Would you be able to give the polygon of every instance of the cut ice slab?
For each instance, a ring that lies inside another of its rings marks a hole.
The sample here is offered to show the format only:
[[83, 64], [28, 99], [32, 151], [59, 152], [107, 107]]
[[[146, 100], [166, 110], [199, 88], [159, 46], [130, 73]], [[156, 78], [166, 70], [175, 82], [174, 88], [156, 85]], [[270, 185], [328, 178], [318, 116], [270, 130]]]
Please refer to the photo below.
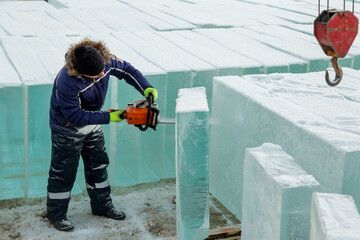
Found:
[[352, 240], [359, 239], [360, 233], [360, 216], [358, 210], [352, 197], [347, 195], [343, 195], [330, 193], [321, 193], [315, 192], [313, 195], [311, 205], [311, 223], [310, 240], [320, 240], [333, 239]]
[[[246, 149], [244, 172], [244, 179], [242, 229], [242, 240], [251, 240], [255, 239], [259, 240], [276, 239], [282, 240], [295, 239], [308, 239], [310, 227], [310, 205], [312, 192], [318, 188], [319, 184], [314, 177], [309, 174], [305, 171], [295, 162], [293, 158], [284, 152], [280, 146], [269, 143], [264, 143], [259, 147]], [[260, 225], [263, 231], [258, 231]]]
[[181, 240], [196, 239], [204, 239], [208, 236], [209, 224], [209, 184], [208, 155], [209, 147], [208, 143], [209, 139], [209, 111], [206, 98], [206, 90], [202, 87], [197, 88], [180, 89], [176, 103], [176, 131], [175, 135], [176, 139], [176, 197], [177, 201], [176, 205], [177, 217], [177, 239]]
[[[242, 77], [231, 76], [214, 78], [210, 144], [210, 190], [226, 207], [241, 219], [241, 213], [242, 177], [234, 177], [238, 172], [243, 173], [243, 159], [245, 148], [258, 146], [264, 142], [272, 142], [281, 146], [286, 152], [292, 156], [303, 169], [314, 176], [321, 185], [321, 191], [337, 192], [352, 195], [356, 202], [360, 204], [360, 191], [356, 186], [360, 184], [360, 178], [357, 170], [360, 166], [360, 136], [359, 132], [360, 102], [354, 101], [348, 97], [357, 94], [360, 86], [355, 78], [347, 77], [347, 69], [344, 69], [344, 77], [348, 80], [337, 88], [328, 87], [324, 81], [323, 72], [304, 74], [289, 74], [249, 75]], [[229, 110], [223, 108], [230, 102], [237, 104]], [[221, 173], [229, 170], [233, 169], [234, 173], [225, 176]], [[342, 96], [345, 91], [349, 96]], [[224, 149], [232, 149], [232, 151], [224, 151]], [[224, 184], [230, 187], [223, 188]]]

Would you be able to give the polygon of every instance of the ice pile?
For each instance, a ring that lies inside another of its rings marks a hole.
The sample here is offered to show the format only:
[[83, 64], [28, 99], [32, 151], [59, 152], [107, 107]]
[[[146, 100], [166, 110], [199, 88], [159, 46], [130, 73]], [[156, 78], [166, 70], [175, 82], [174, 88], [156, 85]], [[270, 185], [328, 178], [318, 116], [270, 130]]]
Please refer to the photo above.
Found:
[[312, 176], [307, 173], [295, 162], [293, 158], [284, 152], [280, 146], [268, 143], [264, 143], [259, 147], [247, 149], [245, 154], [244, 175], [242, 230], [242, 239], [246, 240], [255, 239], [259, 240], [264, 239], [277, 239], [281, 240], [296, 239], [308, 239], [310, 227], [310, 207], [312, 192], [318, 188], [319, 184]]
[[180, 89], [176, 103], [176, 200], [177, 222], [177, 239], [185, 240], [192, 239], [204, 239], [208, 236], [209, 224], [209, 170], [208, 166], [209, 156], [208, 154], [209, 150], [209, 111], [206, 96], [206, 90], [202, 87], [196, 88]]
[[[44, 196], [50, 156], [50, 131], [48, 127], [49, 98], [53, 79], [64, 63], [64, 55], [69, 45], [87, 36], [95, 40], [103, 40], [117, 57], [128, 61], [141, 71], [159, 91], [160, 118], [175, 118], [175, 102], [179, 88], [205, 87], [210, 110], [213, 103], [213, 76], [279, 73], [305, 73], [311, 71], [322, 71], [330, 65], [329, 58], [324, 55], [312, 32], [312, 24], [317, 14], [317, 3], [310, 0], [280, 0], [276, 1], [256, 0], [252, 1], [224, 0], [205, 1], [201, 0], [154, 0], [150, 2], [146, 0], [82, 0], [76, 1], [60, 0], [47, 1], [0, 1], [0, 105], [3, 110], [0, 151], [0, 199]], [[157, 132], [140, 132], [135, 128], [122, 123], [103, 126], [110, 158], [109, 179], [114, 186], [128, 186], [175, 177], [175, 129], [173, 125], [159, 126]], [[127, 104], [143, 97], [123, 82], [112, 79], [103, 111], [112, 108], [125, 108]], [[340, 60], [340, 65], [360, 69], [360, 41], [355, 41], [346, 59]], [[83, 176], [79, 176], [72, 193], [82, 192], [84, 188]], [[233, 107], [233, 103], [227, 101], [225, 107]], [[79, 166], [79, 175], [83, 175], [83, 167]], [[224, 144], [237, 146], [236, 141]], [[355, 10], [359, 9], [360, 4], [355, 2]], [[19, 114], [24, 117], [14, 119]], [[342, 8], [341, 4], [332, 7]], [[357, 98], [354, 93], [350, 98]]]

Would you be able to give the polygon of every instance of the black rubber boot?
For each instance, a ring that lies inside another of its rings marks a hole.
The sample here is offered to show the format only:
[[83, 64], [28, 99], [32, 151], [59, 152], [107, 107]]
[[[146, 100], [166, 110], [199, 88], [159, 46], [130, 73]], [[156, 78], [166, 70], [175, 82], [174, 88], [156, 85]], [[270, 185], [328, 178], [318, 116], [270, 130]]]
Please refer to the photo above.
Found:
[[126, 214], [120, 210], [115, 210], [117, 209], [113, 208], [108, 211], [103, 213], [93, 213], [93, 215], [103, 216], [109, 218], [116, 220], [122, 220], [126, 218]]
[[74, 229], [74, 225], [66, 218], [64, 219], [53, 221], [51, 221], [51, 225], [52, 223], [56, 229], [62, 231], [70, 231]]

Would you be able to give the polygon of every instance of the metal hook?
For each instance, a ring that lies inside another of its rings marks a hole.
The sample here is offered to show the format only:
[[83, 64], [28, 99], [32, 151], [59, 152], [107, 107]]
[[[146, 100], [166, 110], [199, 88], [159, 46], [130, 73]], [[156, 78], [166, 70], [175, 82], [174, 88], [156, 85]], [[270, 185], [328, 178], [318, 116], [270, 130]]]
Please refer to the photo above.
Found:
[[335, 86], [339, 84], [342, 79], [343, 75], [343, 72], [340, 66], [337, 61], [338, 58], [334, 57], [331, 60], [331, 62], [336, 74], [335, 78], [332, 82], [329, 78], [329, 74], [327, 70], [325, 75], [326, 83], [330, 86]]

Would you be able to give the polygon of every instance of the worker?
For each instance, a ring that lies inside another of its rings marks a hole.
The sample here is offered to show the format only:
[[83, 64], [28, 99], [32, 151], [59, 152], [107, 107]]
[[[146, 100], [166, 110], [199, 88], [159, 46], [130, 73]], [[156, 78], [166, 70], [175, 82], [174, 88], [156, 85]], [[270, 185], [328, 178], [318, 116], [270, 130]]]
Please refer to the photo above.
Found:
[[109, 159], [106, 150], [101, 124], [105, 124], [122, 121], [120, 115], [123, 111], [108, 112], [101, 110], [104, 104], [111, 74], [119, 79], [123, 79], [146, 97], [151, 93], [156, 101], [158, 93], [141, 73], [129, 63], [113, 55], [102, 41], [94, 41], [86, 37], [78, 43], [70, 46], [66, 54], [65, 66], [60, 71], [55, 79], [51, 96], [50, 117], [51, 138], [52, 142], [51, 163], [49, 174], [47, 190], [47, 218], [56, 229], [63, 231], [69, 231], [74, 229], [74, 225], [66, 217], [72, 189], [76, 176], [80, 155], [84, 163], [86, 187], [90, 200], [92, 214], [118, 220], [125, 219], [126, 214], [114, 207], [110, 194], [111, 190], [106, 169], [109, 163]]

